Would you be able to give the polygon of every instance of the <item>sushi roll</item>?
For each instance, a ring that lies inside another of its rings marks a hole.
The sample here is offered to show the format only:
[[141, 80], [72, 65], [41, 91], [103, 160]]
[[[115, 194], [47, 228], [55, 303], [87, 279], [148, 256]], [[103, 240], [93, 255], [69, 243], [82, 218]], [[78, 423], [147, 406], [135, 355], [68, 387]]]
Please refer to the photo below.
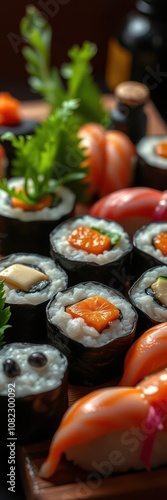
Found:
[[166, 402], [167, 388], [167, 372], [160, 372], [146, 380], [137, 387], [109, 388], [94, 391], [73, 404], [66, 412], [57, 431], [53, 437], [47, 457], [40, 470], [41, 477], [49, 479], [55, 472], [59, 473], [59, 463], [64, 452], [67, 459], [86, 470], [93, 471], [103, 477], [107, 477], [114, 472], [118, 473], [123, 471], [155, 468], [160, 465], [167, 463], [167, 430], [166, 409], [162, 402]]
[[132, 285], [128, 292], [129, 298], [131, 302], [138, 312], [139, 318], [138, 323], [138, 327], [137, 332], [143, 333], [146, 329], [151, 327], [158, 323], [162, 323], [167, 321], [167, 265], [157, 266], [150, 269], [141, 275], [139, 279]]
[[53, 347], [46, 344], [12, 343], [12, 344], [3, 346], [0, 351], [0, 394], [1, 416], [1, 424], [0, 439], [3, 443], [9, 436], [14, 436], [18, 443], [23, 443], [36, 441], [50, 437], [55, 429], [59, 425], [63, 415], [68, 406], [68, 363], [66, 357]]
[[149, 187], [158, 189], [163, 190], [167, 183], [167, 135], [159, 135], [157, 136], [143, 137], [138, 143], [136, 147], [136, 151], [138, 163], [138, 168], [140, 179], [141, 184]]
[[80, 281], [93, 280], [118, 288], [123, 293], [126, 286], [125, 278], [128, 273], [127, 266], [130, 260], [132, 249], [132, 245], [128, 235], [121, 226], [113, 221], [102, 219], [87, 215], [83, 215], [85, 216], [72, 218], [57, 226], [50, 234], [50, 250], [52, 258], [62, 266], [67, 271], [69, 279], [69, 285], [74, 285]]
[[[75, 195], [68, 187], [61, 186], [56, 189], [55, 200], [51, 206], [40, 206], [36, 210], [29, 208], [29, 210], [18, 207], [12, 206], [12, 201], [7, 192], [0, 189], [0, 218], [1, 240], [1, 254], [4, 255], [15, 252], [29, 252], [38, 253], [41, 255], [50, 256], [49, 237], [50, 233], [56, 225], [72, 214], [75, 203]], [[23, 187], [23, 178], [11, 178], [8, 182], [8, 187], [19, 189]]]
[[134, 338], [137, 322], [137, 314], [133, 307], [125, 298], [122, 294], [111, 288], [96, 282], [83, 282], [58, 293], [49, 301], [46, 309], [47, 321], [47, 330], [49, 342], [59, 349], [67, 356], [69, 363], [69, 379], [72, 384], [93, 386], [100, 385], [107, 381], [115, 380], [120, 376], [126, 351], [131, 344]]
[[38, 342], [47, 341], [46, 328], [46, 306], [49, 301], [58, 291], [67, 288], [68, 280], [66, 272], [53, 262], [52, 259], [40, 255], [19, 253], [17, 254], [12, 254], [0, 260], [0, 279], [4, 284], [4, 293], [6, 297], [5, 302], [6, 306], [10, 306], [11, 315], [10, 322], [11, 326], [5, 334], [5, 338], [6, 342]]
[[167, 321], [156, 325], [153, 327], [145, 331], [130, 347], [125, 357], [123, 375], [119, 383], [119, 386], [134, 386], [138, 383], [145, 377], [151, 373], [159, 371], [163, 368], [167, 368]]
[[140, 274], [149, 268], [153, 267], [157, 265], [163, 264], [167, 265], [167, 222], [156, 222], [143, 226], [134, 234], [133, 241], [133, 254], [134, 268], [140, 270]]

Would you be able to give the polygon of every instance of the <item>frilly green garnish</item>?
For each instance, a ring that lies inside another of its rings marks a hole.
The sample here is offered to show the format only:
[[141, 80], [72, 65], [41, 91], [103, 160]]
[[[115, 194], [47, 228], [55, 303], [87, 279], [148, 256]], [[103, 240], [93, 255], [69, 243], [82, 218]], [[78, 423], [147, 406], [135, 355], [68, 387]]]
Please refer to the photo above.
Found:
[[26, 13], [20, 23], [20, 29], [23, 40], [27, 45], [24, 46], [22, 51], [26, 62], [26, 69], [29, 75], [28, 81], [33, 91], [41, 95], [45, 102], [49, 103], [53, 109], [59, 108], [64, 100], [79, 99], [80, 105], [75, 111], [75, 115], [78, 125], [89, 122], [96, 122], [100, 123], [107, 128], [110, 122], [109, 115], [102, 103], [102, 97], [98, 87], [93, 80], [91, 60], [97, 53], [97, 45], [86, 40], [81, 47], [75, 45], [68, 51], [68, 55], [70, 62], [67, 64], [63, 64], [59, 71], [56, 67], [51, 67], [51, 51], [52, 29], [48, 22], [38, 9], [33, 5], [26, 6]]
[[1, 135], [1, 140], [9, 140], [14, 148], [15, 152], [15, 157], [12, 164], [12, 177], [22, 177], [24, 180], [24, 192], [18, 193], [15, 189], [10, 187], [5, 179], [0, 179], [0, 189], [6, 191], [10, 197], [14, 196], [31, 205], [35, 203], [48, 193], [54, 194], [57, 187], [64, 185], [68, 186], [76, 195], [76, 199], [82, 200], [86, 199], [85, 192], [87, 186], [87, 182], [80, 182], [87, 176], [88, 168], [81, 168], [81, 163], [85, 160], [86, 156], [78, 138], [76, 121], [74, 117], [74, 111], [79, 105], [78, 100], [71, 99], [62, 103], [61, 107], [51, 113], [35, 130], [33, 135], [29, 136], [19, 136], [17, 137], [13, 134], [8, 133]]
[[118, 233], [111, 232], [107, 230], [104, 230], [100, 228], [96, 227], [93, 227], [91, 228], [98, 232], [104, 235], [109, 237], [111, 239], [111, 243], [112, 247], [116, 245], [121, 238], [121, 235]]

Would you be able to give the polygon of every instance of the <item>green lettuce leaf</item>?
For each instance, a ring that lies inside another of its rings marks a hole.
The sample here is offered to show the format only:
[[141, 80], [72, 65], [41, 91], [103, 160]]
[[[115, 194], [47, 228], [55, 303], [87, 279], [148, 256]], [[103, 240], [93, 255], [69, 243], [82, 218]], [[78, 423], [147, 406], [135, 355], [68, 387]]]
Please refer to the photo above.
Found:
[[88, 168], [81, 168], [81, 164], [86, 158], [84, 149], [80, 144], [82, 140], [78, 138], [76, 121], [74, 117], [74, 111], [79, 105], [78, 100], [71, 99], [63, 102], [61, 107], [51, 113], [35, 130], [34, 134], [30, 136], [15, 136], [9, 133], [1, 135], [1, 140], [10, 140], [15, 150], [15, 156], [12, 165], [12, 177], [24, 177], [24, 193], [19, 193], [13, 188], [9, 188], [8, 183], [3, 179], [0, 180], [0, 188], [8, 193], [9, 196], [14, 196], [30, 204], [35, 203], [48, 193], [54, 193], [57, 187], [64, 184], [74, 191], [78, 201], [86, 200], [86, 194], [87, 183], [82, 181], [88, 175]]

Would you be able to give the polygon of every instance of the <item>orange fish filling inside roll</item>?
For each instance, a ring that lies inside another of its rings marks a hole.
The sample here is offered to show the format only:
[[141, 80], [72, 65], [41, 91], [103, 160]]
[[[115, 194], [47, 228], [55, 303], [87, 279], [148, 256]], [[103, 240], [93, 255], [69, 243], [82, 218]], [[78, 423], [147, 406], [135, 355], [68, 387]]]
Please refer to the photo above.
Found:
[[153, 242], [154, 246], [157, 250], [158, 248], [164, 256], [167, 256], [167, 232], [162, 232], [153, 237]]
[[107, 250], [107, 251], [111, 249], [111, 242], [110, 237], [106, 236], [91, 228], [84, 226], [79, 226], [78, 228], [74, 229], [67, 239], [69, 244], [75, 248], [81, 250], [97, 255]]
[[163, 158], [167, 158], [167, 142], [159, 142], [156, 146], [155, 148], [155, 152], [157, 155], [162, 157]]
[[[14, 196], [11, 197], [11, 206], [14, 208], [19, 208], [25, 211], [36, 211], [41, 210], [45, 208], [49, 208], [52, 206], [53, 202], [53, 196], [50, 194], [46, 194], [39, 200], [38, 201], [31, 204], [18, 198]], [[25, 194], [24, 190], [22, 187], [18, 187], [17, 189], [16, 187], [16, 192], [21, 192], [24, 194]]]
[[107, 327], [109, 323], [115, 320], [119, 319], [119, 309], [113, 304], [104, 298], [100, 296], [93, 296], [72, 305], [66, 307], [66, 312], [70, 314], [74, 318], [82, 318], [88, 326], [93, 327], [100, 333], [103, 329]]

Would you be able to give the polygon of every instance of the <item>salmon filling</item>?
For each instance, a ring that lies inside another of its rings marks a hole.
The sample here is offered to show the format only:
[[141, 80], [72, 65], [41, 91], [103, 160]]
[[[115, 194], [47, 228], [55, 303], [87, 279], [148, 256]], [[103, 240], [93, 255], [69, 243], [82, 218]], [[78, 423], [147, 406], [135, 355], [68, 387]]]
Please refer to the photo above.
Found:
[[86, 324], [91, 327], [95, 328], [99, 333], [108, 326], [109, 323], [115, 320], [119, 319], [119, 309], [113, 304], [106, 299], [100, 296], [95, 295], [90, 297], [72, 305], [66, 307], [66, 312], [70, 314], [74, 318], [83, 318]]
[[161, 142], [157, 144], [155, 150], [155, 151], [158, 156], [162, 156], [161, 157], [166, 159], [167, 157], [167, 142]]
[[97, 255], [111, 249], [111, 242], [110, 237], [106, 236], [91, 228], [84, 226], [79, 226], [78, 228], [74, 229], [67, 239], [68, 243], [75, 248], [78, 249]]
[[[32, 204], [27, 203], [20, 199], [16, 197], [11, 197], [11, 206], [14, 208], [19, 208], [25, 211], [36, 211], [41, 210], [45, 208], [49, 208], [52, 206], [53, 202], [53, 196], [50, 194], [45, 194], [41, 199], [36, 202]], [[24, 190], [21, 188], [16, 189], [17, 192], [23, 192], [24, 194]]]

